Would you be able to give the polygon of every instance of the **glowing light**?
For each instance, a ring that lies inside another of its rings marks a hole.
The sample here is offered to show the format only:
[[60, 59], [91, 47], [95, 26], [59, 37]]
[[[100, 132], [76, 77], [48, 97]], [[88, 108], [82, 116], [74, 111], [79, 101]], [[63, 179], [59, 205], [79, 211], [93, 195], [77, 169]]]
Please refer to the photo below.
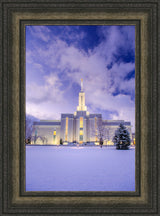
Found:
[[83, 128], [83, 117], [80, 117], [80, 128]]
[[68, 135], [68, 117], [66, 117], [66, 122], [65, 135], [65, 141], [67, 141]]
[[80, 135], [83, 135], [83, 130], [80, 130]]
[[135, 137], [133, 140], [133, 144], [135, 145]]
[[107, 145], [114, 145], [114, 144], [110, 139], [108, 142], [107, 140]]
[[54, 130], [53, 133], [53, 144], [56, 144], [56, 130]]

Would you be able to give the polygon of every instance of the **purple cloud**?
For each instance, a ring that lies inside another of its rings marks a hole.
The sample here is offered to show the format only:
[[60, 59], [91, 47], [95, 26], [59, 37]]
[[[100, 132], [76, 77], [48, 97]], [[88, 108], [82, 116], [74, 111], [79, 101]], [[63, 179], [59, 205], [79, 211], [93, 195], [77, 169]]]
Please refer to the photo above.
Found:
[[[92, 49], [84, 47], [83, 49], [82, 45], [88, 33], [78, 26], [75, 29], [70, 26], [61, 27], [61, 28], [55, 26], [51, 27], [43, 26], [29, 26], [27, 30], [26, 53], [26, 103], [26, 112], [40, 119], [56, 119], [60, 118], [60, 113], [64, 113], [69, 112], [73, 113], [76, 109], [78, 101], [78, 94], [73, 96], [72, 92], [74, 91], [73, 86], [76, 84], [80, 85], [80, 79], [83, 78], [86, 95], [86, 103], [90, 104], [91, 110], [88, 110], [91, 112], [95, 110], [105, 110], [110, 111], [112, 119], [123, 119], [132, 122], [133, 128], [135, 125], [135, 104], [133, 95], [135, 91], [135, 78], [125, 79], [128, 74], [135, 69], [134, 57], [135, 47], [135, 30], [134, 26], [100, 26], [96, 28], [99, 40]], [[130, 62], [128, 57], [125, 56], [130, 56]], [[107, 119], [107, 116], [102, 117]], [[77, 34], [79, 30], [80, 35]]]

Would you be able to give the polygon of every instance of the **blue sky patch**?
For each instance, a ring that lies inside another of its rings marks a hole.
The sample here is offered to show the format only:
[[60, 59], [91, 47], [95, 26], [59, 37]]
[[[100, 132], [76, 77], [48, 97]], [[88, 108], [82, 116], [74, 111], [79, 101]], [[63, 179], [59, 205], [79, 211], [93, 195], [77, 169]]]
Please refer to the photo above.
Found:
[[130, 121], [135, 127], [135, 26], [100, 26], [96, 25], [78, 26], [26, 26], [26, 110], [27, 114], [32, 115], [39, 119], [60, 119], [61, 113], [74, 113], [78, 104], [78, 94], [80, 90], [80, 79], [83, 78], [84, 84], [84, 90], [86, 94], [86, 104], [90, 113], [97, 112], [102, 114], [104, 119], [115, 119]]

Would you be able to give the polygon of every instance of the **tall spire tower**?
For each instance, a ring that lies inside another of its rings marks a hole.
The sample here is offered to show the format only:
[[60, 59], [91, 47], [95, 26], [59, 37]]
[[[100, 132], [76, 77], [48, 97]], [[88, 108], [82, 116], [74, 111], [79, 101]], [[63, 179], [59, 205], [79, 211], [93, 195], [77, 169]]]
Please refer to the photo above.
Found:
[[85, 105], [85, 94], [83, 90], [83, 79], [81, 79], [81, 91], [79, 93], [79, 105], [77, 107], [77, 111], [87, 111], [87, 107]]

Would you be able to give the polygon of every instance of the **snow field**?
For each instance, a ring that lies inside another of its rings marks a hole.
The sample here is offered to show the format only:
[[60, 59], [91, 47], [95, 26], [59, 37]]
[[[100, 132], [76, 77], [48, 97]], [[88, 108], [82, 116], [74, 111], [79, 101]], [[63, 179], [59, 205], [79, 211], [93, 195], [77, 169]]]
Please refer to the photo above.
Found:
[[99, 146], [95, 147], [88, 147], [48, 146], [26, 146], [26, 191], [135, 191], [135, 151], [134, 147], [129, 150], [116, 150], [115, 147], [106, 147], [100, 148]]

